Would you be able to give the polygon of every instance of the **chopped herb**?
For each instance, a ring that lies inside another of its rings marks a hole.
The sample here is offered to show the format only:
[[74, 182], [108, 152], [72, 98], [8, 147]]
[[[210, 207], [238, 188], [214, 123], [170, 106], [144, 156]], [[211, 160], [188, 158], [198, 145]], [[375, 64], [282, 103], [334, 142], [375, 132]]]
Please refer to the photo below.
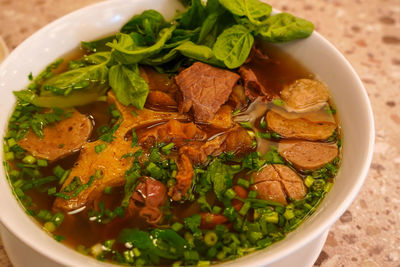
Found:
[[277, 106], [281, 107], [285, 105], [285, 102], [281, 99], [277, 98], [273, 100], [272, 103]]
[[102, 151], [106, 149], [107, 145], [104, 143], [101, 144], [97, 145], [96, 144], [95, 149], [94, 147], [96, 153], [98, 154], [102, 152]]

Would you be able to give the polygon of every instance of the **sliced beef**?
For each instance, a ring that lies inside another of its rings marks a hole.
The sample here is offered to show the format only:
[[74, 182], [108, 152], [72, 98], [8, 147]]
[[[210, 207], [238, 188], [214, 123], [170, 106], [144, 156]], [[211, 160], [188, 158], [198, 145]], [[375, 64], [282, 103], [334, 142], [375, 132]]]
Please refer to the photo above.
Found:
[[286, 197], [297, 200], [303, 199], [306, 195], [307, 191], [300, 176], [296, 174], [293, 170], [288, 167], [284, 165], [278, 164], [268, 165], [256, 173], [252, 174], [255, 184], [252, 185], [252, 189], [258, 191], [258, 198], [274, 201], [286, 205], [287, 203]]
[[260, 97], [265, 101], [270, 101], [276, 97], [276, 95], [273, 91], [266, 88], [260, 83], [257, 77], [253, 71], [253, 70], [246, 66], [242, 66], [241, 68], [240, 66], [239, 72], [241, 76], [244, 83], [245, 93], [250, 100], [253, 101], [258, 97]]
[[293, 164], [296, 168], [304, 170], [314, 170], [322, 167], [326, 164], [332, 161], [337, 157], [338, 153], [338, 148], [336, 144], [322, 143], [316, 142], [298, 141], [300, 142], [286, 143], [280, 143], [278, 148], [279, 152], [285, 159]]
[[271, 130], [286, 138], [304, 139], [313, 141], [318, 140], [325, 140], [329, 138], [333, 133], [337, 127], [336, 123], [326, 122], [312, 122], [306, 119], [300, 118], [292, 119], [288, 119], [282, 116], [274, 111], [269, 111], [266, 116], [266, 119], [268, 127]]
[[177, 161], [177, 165], [178, 171], [176, 177], [177, 183], [171, 188], [170, 189], [168, 193], [174, 201], [178, 201], [180, 200], [187, 195], [187, 193], [191, 186], [193, 177], [194, 175], [192, 164], [188, 156], [184, 154], [180, 154], [180, 155]]
[[183, 103], [180, 107], [180, 112], [188, 112], [193, 107], [195, 120], [198, 122], [206, 122], [212, 120], [217, 111], [228, 99], [233, 87], [235, 86], [240, 76], [230, 71], [217, 68], [200, 62], [196, 62], [190, 67], [184, 70], [175, 77], [175, 80], [183, 96]]
[[319, 81], [315, 80], [307, 79], [299, 79], [288, 85], [280, 92], [281, 98], [285, 101], [286, 107], [288, 111], [303, 112], [309, 112], [318, 110], [328, 102], [329, 98], [329, 93], [327, 89], [324, 84]]
[[129, 204], [128, 211], [130, 215], [137, 213], [143, 218], [145, 219], [147, 223], [154, 225], [158, 224], [162, 217], [162, 212], [160, 209], [161, 206], [164, 206], [167, 200], [167, 189], [165, 185], [161, 182], [149, 177], [143, 177], [140, 183], [138, 184]]
[[207, 138], [207, 134], [201, 130], [192, 122], [186, 123], [179, 122], [178, 120], [169, 120], [167, 123], [157, 126], [151, 128], [147, 131], [139, 135], [139, 143], [144, 147], [150, 147], [156, 143], [168, 143], [173, 142], [178, 147], [182, 146], [186, 142], [190, 140], [204, 140]]
[[146, 106], [148, 106], [158, 108], [171, 108], [176, 109], [177, 107], [177, 103], [174, 98], [170, 95], [164, 92], [160, 91], [150, 91], [146, 100]]
[[25, 137], [18, 142], [19, 145], [36, 157], [43, 158], [52, 161], [65, 157], [79, 150], [84, 145], [91, 134], [93, 127], [90, 119], [86, 116], [74, 110], [72, 116], [68, 118], [49, 126], [45, 127], [43, 131], [43, 138], [38, 137], [34, 132], [30, 130]]
[[117, 109], [121, 113], [123, 120], [113, 135], [115, 137], [112, 143], [106, 143], [106, 148], [100, 153], [95, 153], [95, 147], [105, 142], [101, 140], [84, 144], [77, 161], [74, 165], [68, 177], [61, 188], [61, 192], [77, 177], [82, 185], [88, 183], [97, 170], [101, 171], [102, 175], [101, 179], [94, 179], [92, 183], [85, 189], [79, 192], [76, 196], [71, 192], [63, 192], [70, 198], [66, 199], [57, 197], [53, 205], [53, 209], [60, 210], [71, 211], [91, 204], [96, 199], [101, 196], [107, 186], [115, 187], [124, 185], [125, 181], [125, 172], [132, 166], [131, 159], [127, 158], [122, 158], [123, 155], [135, 152], [141, 148], [140, 146], [132, 148], [131, 146], [132, 142], [124, 137], [134, 128], [143, 125], [160, 122], [172, 119], [184, 119], [187, 117], [178, 113], [168, 112], [159, 112], [146, 109], [139, 110], [133, 107], [127, 107], [119, 103], [116, 99], [113, 93], [109, 93], [109, 101], [115, 104]]
[[223, 105], [217, 112], [214, 117], [213, 119], [208, 122], [213, 128], [222, 129], [228, 129], [232, 127], [233, 126], [232, 113], [232, 108], [228, 105]]

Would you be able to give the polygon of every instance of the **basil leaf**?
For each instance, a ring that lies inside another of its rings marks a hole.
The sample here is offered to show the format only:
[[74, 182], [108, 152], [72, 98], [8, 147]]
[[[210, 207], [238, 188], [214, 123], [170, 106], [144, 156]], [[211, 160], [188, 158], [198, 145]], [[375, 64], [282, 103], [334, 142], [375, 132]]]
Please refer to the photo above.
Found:
[[48, 80], [43, 83], [40, 90], [40, 96], [59, 95], [68, 95], [74, 91], [80, 90], [84, 89], [89, 90], [98, 86], [102, 86], [106, 84], [108, 79], [108, 69], [105, 61], [101, 64], [88, 66], [81, 68], [71, 70], [54, 76]]
[[218, 19], [218, 13], [216, 12], [209, 14], [205, 20], [204, 21], [201, 27], [200, 33], [198, 38], [197, 43], [201, 43], [210, 33], [215, 27], [216, 24]]
[[137, 65], [134, 66], [135, 70], [132, 70], [127, 67], [123, 65], [115, 65], [110, 68], [109, 75], [109, 83], [117, 98], [119, 102], [120, 102], [126, 106], [133, 105], [139, 109], [143, 109], [149, 90], [148, 85], [144, 79], [140, 76]]
[[109, 51], [111, 50], [110, 47], [106, 46], [106, 43], [111, 42], [115, 39], [115, 35], [114, 35], [93, 41], [88, 42], [82, 41], [81, 43], [81, 47], [88, 51], [93, 52], [98, 52]]
[[154, 247], [153, 242], [149, 233], [142, 231], [138, 229], [124, 229], [119, 233], [118, 240], [119, 242], [124, 244], [128, 242], [132, 243], [133, 246], [139, 249], [154, 249]]
[[152, 10], [146, 10], [138, 15], [133, 16], [120, 30], [122, 33], [126, 33], [137, 32], [143, 34], [147, 34], [151, 32], [154, 33], [158, 33], [159, 29], [167, 24], [163, 16], [158, 11]]
[[314, 29], [314, 25], [310, 22], [306, 20], [296, 17], [287, 13], [280, 13], [271, 17], [267, 21], [267, 26], [263, 27], [258, 33], [264, 39], [269, 42], [286, 42], [298, 39], [305, 38], [309, 37], [312, 33]]
[[13, 91], [14, 95], [19, 99], [25, 102], [30, 103], [34, 105], [39, 107], [56, 108], [64, 108], [85, 105], [98, 100], [99, 97], [103, 96], [106, 92], [109, 87], [105, 84], [95, 87], [90, 90], [75, 91], [70, 94], [66, 96], [62, 95], [56, 95], [40, 96], [29, 90]]
[[192, 0], [192, 3], [189, 9], [181, 16], [180, 21], [181, 26], [185, 29], [194, 29], [201, 25], [202, 21], [206, 14], [205, 13], [205, 8], [202, 3], [201, 0]]
[[222, 5], [233, 14], [239, 16], [246, 16], [252, 24], [257, 25], [261, 25], [266, 23], [266, 20], [272, 11], [272, 7], [269, 5], [258, 0], [220, 0], [220, 4]]
[[176, 26], [171, 26], [173, 27], [163, 29], [160, 32], [158, 41], [154, 45], [147, 47], [137, 47], [134, 42], [132, 38], [127, 34], [121, 33], [117, 35], [118, 42], [108, 43], [107, 45], [113, 48], [112, 57], [122, 64], [133, 64], [138, 63], [144, 59], [148, 57], [152, 56], [156, 54], [162, 50], [165, 43], [171, 36]]
[[219, 35], [215, 44], [214, 43], [213, 51], [216, 58], [224, 62], [227, 67], [231, 69], [239, 67], [244, 63], [248, 56], [250, 52], [252, 46], [254, 42], [254, 38], [250, 31], [245, 27], [241, 25], [234, 25], [224, 31]]
[[176, 48], [176, 50], [180, 52], [182, 55], [192, 59], [200, 61], [211, 64], [217, 66], [223, 67], [224, 65], [223, 63], [216, 58], [212, 49], [204, 45], [197, 45], [192, 42], [188, 41], [181, 45]]

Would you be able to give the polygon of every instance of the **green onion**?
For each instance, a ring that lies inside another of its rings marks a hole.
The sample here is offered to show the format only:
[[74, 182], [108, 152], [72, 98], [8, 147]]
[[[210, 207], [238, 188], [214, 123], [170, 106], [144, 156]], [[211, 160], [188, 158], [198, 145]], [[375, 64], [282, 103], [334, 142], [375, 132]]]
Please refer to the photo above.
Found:
[[12, 152], [9, 152], [5, 153], [5, 159], [6, 161], [10, 161], [14, 160], [15, 156], [14, 158], [14, 153]]
[[24, 163], [29, 164], [34, 164], [36, 162], [36, 158], [31, 155], [26, 155], [28, 156], [25, 156], [22, 160]]
[[275, 105], [281, 107], [285, 105], [285, 102], [281, 99], [275, 99], [271, 102]]
[[237, 184], [246, 188], [248, 188], [250, 185], [249, 181], [245, 179], [241, 178], [239, 178], [237, 182]]
[[56, 225], [52, 222], [46, 222], [44, 225], [44, 229], [48, 231], [49, 232], [54, 232], [56, 229]]
[[283, 215], [287, 221], [288, 220], [289, 220], [295, 217], [295, 215], [292, 208], [288, 208], [287, 206], [286, 210]]
[[118, 110], [114, 109], [114, 111], [113, 109], [111, 113], [112, 117], [113, 117], [117, 118], [121, 116], [121, 114]]
[[248, 129], [252, 129], [252, 124], [248, 121], [246, 122], [239, 122], [240, 125], [244, 128]]
[[7, 143], [10, 148], [17, 144], [17, 143], [14, 138], [11, 138], [7, 140]]
[[61, 235], [54, 235], [54, 239], [59, 242], [61, 242], [66, 239], [66, 237]]
[[64, 219], [64, 215], [62, 213], [58, 212], [52, 217], [51, 221], [58, 227], [60, 226]]
[[253, 199], [255, 199], [257, 196], [257, 191], [250, 191], [248, 194], [248, 198]]
[[210, 247], [214, 246], [217, 242], [218, 241], [218, 237], [216, 233], [213, 231], [209, 231], [205, 234], [204, 239], [204, 241], [206, 245]]
[[214, 206], [212, 209], [212, 212], [215, 214], [219, 214], [221, 212], [222, 208], [218, 206]]
[[55, 194], [54, 195], [54, 196], [62, 198], [66, 200], [69, 200], [70, 198], [70, 196], [60, 192], [59, 192]]
[[40, 167], [47, 167], [48, 165], [48, 164], [47, 160], [43, 159], [37, 159], [37, 165]]
[[210, 261], [198, 261], [197, 265], [195, 266], [199, 267], [203, 267], [210, 266], [211, 262], [210, 264]]
[[183, 227], [183, 224], [178, 222], [175, 222], [171, 227], [171, 229], [175, 231], [176, 232], [180, 231]]
[[221, 261], [225, 259], [226, 255], [226, 253], [222, 251], [221, 251], [217, 253], [216, 258]]
[[313, 176], [307, 176], [304, 181], [305, 185], [309, 188], [311, 187], [314, 181], [315, 180], [311, 177]]
[[53, 173], [56, 177], [60, 178], [64, 175], [65, 171], [60, 165], [58, 165], [53, 169]]
[[260, 125], [259, 125], [261, 129], [266, 129], [267, 128], [267, 124], [265, 120], [265, 117], [263, 116], [260, 121]]
[[176, 145], [172, 142], [162, 147], [161, 150], [164, 154], [169, 155], [171, 153], [171, 149]]
[[188, 261], [198, 261], [199, 259], [199, 255], [197, 251], [184, 251], [184, 259]]
[[111, 194], [112, 192], [112, 187], [110, 186], [106, 186], [104, 189], [104, 193], [107, 194]]
[[246, 201], [239, 211], [239, 214], [243, 216], [245, 216], [250, 208], [251, 207], [251, 203]]
[[264, 235], [260, 232], [250, 232], [249, 237], [250, 241], [254, 243], [255, 242], [258, 240], [260, 240], [263, 236]]
[[249, 135], [253, 140], [256, 136], [255, 132], [251, 130], [247, 130], [248, 135]]
[[47, 192], [49, 194], [47, 195], [52, 195], [56, 193], [57, 191], [56, 187], [51, 187], [53, 188], [49, 188]]
[[282, 137], [280, 135], [274, 132], [272, 132], [271, 135], [272, 138], [275, 139], [279, 139]]
[[17, 170], [11, 170], [9, 174], [12, 178], [16, 178], [20, 176], [20, 172]]
[[151, 177], [158, 179], [162, 178], [162, 169], [160, 168], [152, 162], [150, 162], [150, 163], [147, 167], [146, 169], [150, 174]]
[[136, 132], [135, 129], [132, 129], [132, 142], [131, 146], [132, 148], [137, 146], [138, 144], [138, 137]]
[[227, 198], [231, 200], [231, 199], [235, 198], [236, 194], [236, 192], [231, 188], [227, 190], [226, 189], [225, 195]]
[[41, 210], [36, 214], [37, 218], [43, 221], [50, 221], [52, 217], [52, 215], [50, 211], [46, 210]]
[[276, 223], [274, 224], [278, 223], [279, 219], [278, 213], [277, 212], [273, 212], [269, 214], [266, 214], [265, 217], [265, 221], [271, 223]]
[[257, 133], [258, 137], [265, 139], [271, 139], [271, 133], [267, 132], [259, 132]]
[[64, 182], [67, 178], [69, 176], [70, 170], [67, 170], [66, 172], [65, 170], [62, 176], [59, 181], [59, 184], [63, 184]]
[[17, 180], [17, 181], [13, 183], [14, 188], [18, 188], [22, 186], [25, 182], [23, 179], [21, 179]]
[[95, 151], [97, 154], [101, 153], [105, 148], [106, 150], [107, 145], [104, 143], [100, 144], [95, 146]]
[[132, 250], [135, 256], [138, 257], [142, 254], [141, 253], [139, 249], [137, 248], [133, 248]]

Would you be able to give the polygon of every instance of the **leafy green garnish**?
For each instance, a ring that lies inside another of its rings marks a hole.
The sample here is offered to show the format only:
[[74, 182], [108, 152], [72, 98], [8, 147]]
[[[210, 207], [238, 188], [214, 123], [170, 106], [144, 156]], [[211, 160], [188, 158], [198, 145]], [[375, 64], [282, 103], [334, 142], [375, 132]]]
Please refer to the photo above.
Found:
[[260, 25], [265, 24], [266, 19], [270, 14], [272, 10], [271, 6], [258, 0], [220, 0], [219, 2], [227, 9], [233, 14], [239, 16], [246, 16], [249, 21], [255, 25]]
[[109, 74], [109, 81], [110, 85], [116, 96], [119, 102], [127, 106], [133, 105], [139, 109], [143, 109], [149, 90], [148, 85], [144, 79], [140, 76], [139, 71], [137, 65], [133, 65], [133, 70], [123, 65], [115, 65], [110, 68]]
[[287, 13], [281, 13], [268, 18], [266, 22], [267, 25], [259, 30], [258, 32], [263, 39], [269, 42], [275, 43], [276, 42], [286, 42], [294, 40], [308, 37], [312, 33], [314, 29], [314, 25], [310, 22], [306, 20], [299, 18]]

